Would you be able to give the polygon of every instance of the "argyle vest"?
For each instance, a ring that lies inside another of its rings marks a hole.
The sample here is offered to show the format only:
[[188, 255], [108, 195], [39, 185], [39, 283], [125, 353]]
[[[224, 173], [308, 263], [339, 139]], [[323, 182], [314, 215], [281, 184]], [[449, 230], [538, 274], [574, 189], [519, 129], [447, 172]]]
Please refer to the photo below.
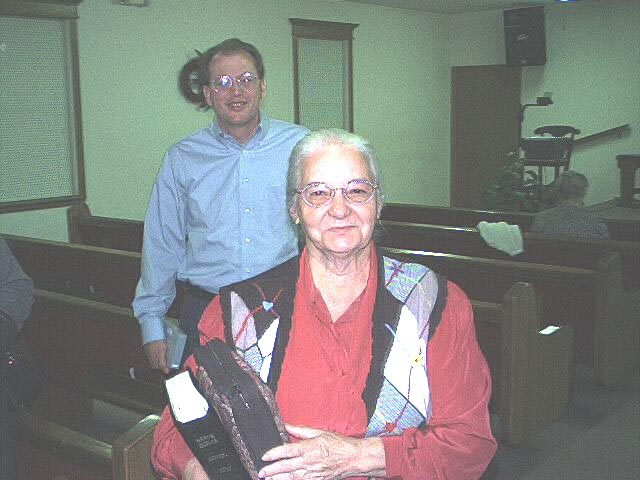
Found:
[[[402, 262], [391, 258], [378, 256], [379, 274], [372, 328], [372, 358], [370, 370], [362, 396], [366, 406], [368, 417], [366, 436], [397, 435], [407, 428], [424, 426], [429, 421], [431, 414], [430, 390], [427, 372], [428, 340], [434, 333], [446, 301], [446, 280], [423, 265]], [[270, 387], [276, 391], [291, 326], [295, 289], [299, 268], [299, 258], [296, 257], [273, 269], [251, 279], [226, 287], [220, 291], [226, 339]]]

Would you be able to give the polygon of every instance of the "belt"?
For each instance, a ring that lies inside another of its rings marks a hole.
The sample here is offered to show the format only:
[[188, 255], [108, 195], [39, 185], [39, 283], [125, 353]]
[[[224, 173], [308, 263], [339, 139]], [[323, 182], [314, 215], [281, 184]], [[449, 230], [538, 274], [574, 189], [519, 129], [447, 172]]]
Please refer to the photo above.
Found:
[[175, 282], [182, 288], [184, 292], [190, 294], [190, 295], [205, 301], [211, 301], [217, 294], [209, 292], [199, 287], [189, 283], [181, 281]]

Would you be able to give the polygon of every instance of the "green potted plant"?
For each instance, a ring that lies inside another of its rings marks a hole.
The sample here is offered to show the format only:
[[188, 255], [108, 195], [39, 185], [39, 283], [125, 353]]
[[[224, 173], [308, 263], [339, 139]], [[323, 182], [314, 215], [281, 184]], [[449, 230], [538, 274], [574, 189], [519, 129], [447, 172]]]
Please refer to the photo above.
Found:
[[507, 211], [537, 212], [550, 207], [552, 202], [550, 185], [540, 185], [538, 175], [534, 170], [524, 170], [524, 162], [515, 151], [507, 154], [508, 160], [507, 164], [501, 168], [497, 182], [493, 184], [483, 193], [483, 197], [486, 210]]

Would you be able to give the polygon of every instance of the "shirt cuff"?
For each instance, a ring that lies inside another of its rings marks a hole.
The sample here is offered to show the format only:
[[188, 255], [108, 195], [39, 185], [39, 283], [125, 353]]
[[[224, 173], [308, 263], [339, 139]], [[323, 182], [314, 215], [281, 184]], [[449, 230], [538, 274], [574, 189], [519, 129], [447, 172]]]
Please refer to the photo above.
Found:
[[140, 323], [142, 341], [143, 345], [154, 341], [163, 340], [166, 338], [165, 332], [164, 323], [163, 319], [159, 318], [152, 318]]

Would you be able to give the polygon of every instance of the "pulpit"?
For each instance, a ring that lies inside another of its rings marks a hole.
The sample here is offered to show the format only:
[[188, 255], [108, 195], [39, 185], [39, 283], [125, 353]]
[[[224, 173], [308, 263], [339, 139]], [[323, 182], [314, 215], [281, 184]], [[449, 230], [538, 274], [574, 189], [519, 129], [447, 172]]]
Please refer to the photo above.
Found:
[[628, 207], [634, 207], [634, 194], [640, 193], [640, 187], [635, 186], [636, 171], [640, 168], [640, 155], [625, 155], [616, 156], [617, 162], [620, 172], [620, 197], [618, 203], [619, 206]]

